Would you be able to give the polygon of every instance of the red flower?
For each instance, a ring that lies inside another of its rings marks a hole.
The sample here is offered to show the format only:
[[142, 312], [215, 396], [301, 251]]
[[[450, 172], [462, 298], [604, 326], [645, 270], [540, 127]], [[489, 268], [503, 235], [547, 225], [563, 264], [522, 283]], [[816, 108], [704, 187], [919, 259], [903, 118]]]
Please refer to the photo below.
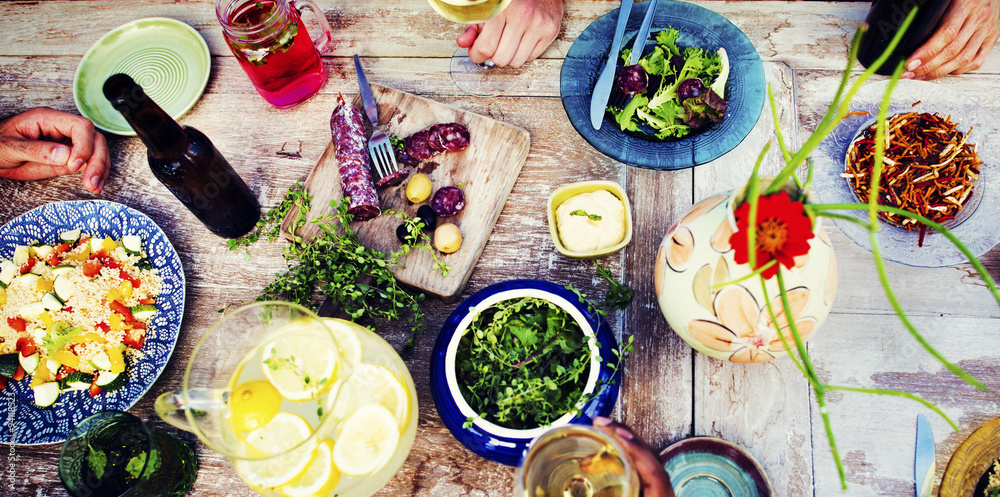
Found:
[[[756, 269], [775, 259], [779, 262], [761, 273], [767, 280], [777, 274], [779, 264], [789, 268], [795, 266], [794, 257], [808, 253], [810, 247], [808, 242], [813, 236], [811, 219], [805, 214], [802, 202], [793, 202], [785, 191], [780, 191], [775, 194], [758, 197], [756, 223]], [[747, 245], [747, 232], [751, 205], [745, 201], [734, 212], [737, 228], [729, 240], [735, 252], [735, 262], [739, 264], [749, 264], [749, 253]]]

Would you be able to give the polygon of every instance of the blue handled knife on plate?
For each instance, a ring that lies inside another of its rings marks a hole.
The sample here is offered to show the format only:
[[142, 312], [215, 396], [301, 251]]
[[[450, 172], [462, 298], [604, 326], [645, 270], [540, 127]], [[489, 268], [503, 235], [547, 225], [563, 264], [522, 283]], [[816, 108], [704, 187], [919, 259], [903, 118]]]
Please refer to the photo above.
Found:
[[620, 50], [622, 40], [633, 2], [633, 0], [622, 0], [615, 32], [607, 62], [594, 87], [591, 100], [590, 111], [591, 123], [595, 130], [599, 130], [603, 121], [605, 110], [607, 106], [615, 76], [617, 65], [617, 60]]
[[918, 414], [916, 438], [914, 475], [915, 481], [916, 497], [930, 497], [933, 487], [935, 472], [935, 452], [933, 435], [928, 421], [923, 414]]

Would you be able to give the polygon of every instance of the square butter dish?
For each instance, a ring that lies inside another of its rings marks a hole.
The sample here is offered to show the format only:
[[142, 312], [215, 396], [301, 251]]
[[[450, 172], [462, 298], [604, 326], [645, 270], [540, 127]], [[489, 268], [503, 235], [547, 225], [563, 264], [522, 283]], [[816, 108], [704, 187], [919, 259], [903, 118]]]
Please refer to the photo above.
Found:
[[[624, 189], [619, 183], [611, 181], [594, 180], [571, 183], [561, 186], [553, 191], [549, 198], [547, 214], [551, 237], [558, 251], [569, 257], [583, 259], [598, 259], [612, 254], [620, 250], [630, 243], [632, 236], [632, 216], [630, 203]], [[600, 190], [606, 190], [621, 201], [624, 207], [624, 238], [616, 244], [608, 247], [589, 251], [576, 251], [568, 249], [561, 240], [557, 223], [556, 213], [559, 206], [571, 198], [577, 195], [594, 192]]]

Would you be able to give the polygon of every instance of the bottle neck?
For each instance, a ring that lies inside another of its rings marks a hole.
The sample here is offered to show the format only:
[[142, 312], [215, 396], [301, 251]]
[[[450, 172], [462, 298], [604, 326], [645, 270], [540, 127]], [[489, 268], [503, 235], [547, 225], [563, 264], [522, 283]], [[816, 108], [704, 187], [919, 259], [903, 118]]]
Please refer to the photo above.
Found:
[[105, 94], [115, 109], [119, 111], [146, 146], [151, 156], [160, 157], [179, 154], [186, 150], [187, 139], [185, 129], [151, 99], [131, 78], [121, 75], [114, 75], [105, 84]]

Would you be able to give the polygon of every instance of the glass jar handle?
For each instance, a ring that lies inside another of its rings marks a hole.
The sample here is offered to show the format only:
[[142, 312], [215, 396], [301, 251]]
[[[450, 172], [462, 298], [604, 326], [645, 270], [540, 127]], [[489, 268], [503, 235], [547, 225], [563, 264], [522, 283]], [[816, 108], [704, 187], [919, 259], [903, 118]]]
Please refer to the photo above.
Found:
[[173, 391], [162, 394], [155, 401], [154, 408], [159, 417], [172, 426], [188, 432], [197, 433], [196, 429], [189, 422], [185, 414], [189, 410], [196, 419], [205, 414], [213, 412], [219, 412], [227, 408], [229, 394], [229, 390], [205, 389], [188, 389], [186, 395], [189, 402], [185, 403], [185, 396], [183, 391]]
[[315, 48], [322, 54], [329, 46], [332, 41], [332, 37], [331, 28], [321, 8], [316, 4], [314, 0], [294, 0], [293, 7], [300, 11], [307, 10], [313, 13], [317, 20], [322, 31], [322, 36], [313, 40]]

